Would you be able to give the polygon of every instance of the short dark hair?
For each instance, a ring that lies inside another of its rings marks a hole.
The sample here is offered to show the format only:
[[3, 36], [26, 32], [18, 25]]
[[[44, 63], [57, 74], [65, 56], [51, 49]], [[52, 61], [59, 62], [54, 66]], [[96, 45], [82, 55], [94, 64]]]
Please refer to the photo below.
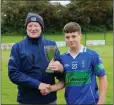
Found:
[[66, 33], [78, 32], [81, 33], [81, 28], [79, 24], [75, 22], [70, 22], [66, 24], [63, 29], [63, 32]]

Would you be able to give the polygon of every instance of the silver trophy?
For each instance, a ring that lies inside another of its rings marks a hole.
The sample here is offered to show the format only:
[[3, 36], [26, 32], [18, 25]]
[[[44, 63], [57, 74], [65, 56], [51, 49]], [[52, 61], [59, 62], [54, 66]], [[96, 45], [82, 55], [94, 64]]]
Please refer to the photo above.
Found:
[[[55, 57], [58, 49], [57, 46], [51, 45], [46, 45], [48, 46], [44, 46], [44, 50], [46, 58], [48, 61], [49, 63], [52, 59], [55, 60]], [[45, 72], [48, 73], [54, 73], [54, 71], [48, 68], [47, 68]]]

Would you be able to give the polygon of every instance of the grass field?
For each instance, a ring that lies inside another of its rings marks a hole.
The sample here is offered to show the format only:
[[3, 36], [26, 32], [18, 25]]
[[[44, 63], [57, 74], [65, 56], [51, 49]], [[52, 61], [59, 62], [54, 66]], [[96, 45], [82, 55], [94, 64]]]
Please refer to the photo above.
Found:
[[[3, 35], [1, 40], [3, 44], [4, 43], [14, 43], [21, 40], [25, 38], [25, 36], [17, 33], [14, 33], [9, 36], [8, 37], [8, 33], [4, 35], [4, 37]], [[82, 32], [83, 38], [82, 39], [82, 43], [85, 44], [85, 37], [86, 39], [87, 40], [91, 40], [92, 39], [97, 40], [97, 39], [101, 40], [104, 39], [104, 34], [103, 32], [99, 33], [97, 32], [95, 33], [85, 33], [87, 34], [83, 33]], [[64, 41], [64, 37], [63, 33], [53, 34], [47, 33], [49, 34], [44, 34], [43, 36], [48, 39], [50, 39], [56, 41]], [[112, 32], [107, 32], [106, 34], [105, 32], [106, 36], [106, 44], [110, 45], [111, 43], [112, 45], [112, 39], [113, 35], [112, 37]]]
[[[108, 85], [106, 99], [105, 103], [108, 104], [112, 104], [113, 102], [113, 50], [112, 46], [113, 40], [112, 33], [110, 32], [106, 34], [106, 45], [104, 46], [96, 46], [88, 47], [95, 50], [100, 54], [100, 55], [102, 59], [106, 70], [108, 81]], [[2, 50], [2, 75], [1, 73], [2, 77], [2, 98], [1, 103], [4, 104], [16, 104], [17, 90], [16, 85], [15, 85], [12, 83], [10, 81], [8, 77], [8, 72], [7, 74], [8, 69], [7, 66], [10, 53], [10, 50]], [[22, 40], [23, 37], [21, 36], [15, 36], [11, 37], [7, 36], [2, 36], [2, 43], [7, 43], [16, 42], [20, 40]], [[57, 35], [44, 35], [44, 37], [57, 41], [64, 41], [64, 36], [59, 34]], [[88, 38], [86, 39], [103, 39], [103, 33], [101, 36], [101, 33], [88, 33], [86, 37]], [[60, 90], [57, 95], [58, 95], [58, 104], [63, 104], [65, 103], [64, 96], [64, 89], [62, 90]], [[59, 47], [61, 54], [66, 51], [67, 51], [67, 47], [61, 47], [60, 49]], [[84, 43], [85, 35], [82, 40], [83, 45], [85, 42]]]

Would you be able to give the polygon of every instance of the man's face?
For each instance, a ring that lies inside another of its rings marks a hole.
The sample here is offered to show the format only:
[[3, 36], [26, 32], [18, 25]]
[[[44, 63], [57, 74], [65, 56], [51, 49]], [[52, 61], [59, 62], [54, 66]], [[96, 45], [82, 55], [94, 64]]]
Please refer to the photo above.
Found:
[[40, 36], [42, 29], [39, 23], [37, 22], [29, 22], [27, 26], [27, 33], [29, 37], [34, 38], [38, 38]]
[[80, 47], [81, 35], [79, 32], [73, 32], [71, 33], [65, 33], [65, 40], [67, 45], [71, 48], [77, 48], [79, 45]]

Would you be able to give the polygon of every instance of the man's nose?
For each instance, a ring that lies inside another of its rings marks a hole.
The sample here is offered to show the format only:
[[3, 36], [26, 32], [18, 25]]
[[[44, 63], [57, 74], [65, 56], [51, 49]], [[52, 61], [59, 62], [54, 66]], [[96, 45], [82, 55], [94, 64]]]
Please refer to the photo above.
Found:
[[35, 30], [35, 28], [36, 27], [32, 26], [32, 30]]
[[73, 38], [69, 38], [69, 41], [73, 41]]

